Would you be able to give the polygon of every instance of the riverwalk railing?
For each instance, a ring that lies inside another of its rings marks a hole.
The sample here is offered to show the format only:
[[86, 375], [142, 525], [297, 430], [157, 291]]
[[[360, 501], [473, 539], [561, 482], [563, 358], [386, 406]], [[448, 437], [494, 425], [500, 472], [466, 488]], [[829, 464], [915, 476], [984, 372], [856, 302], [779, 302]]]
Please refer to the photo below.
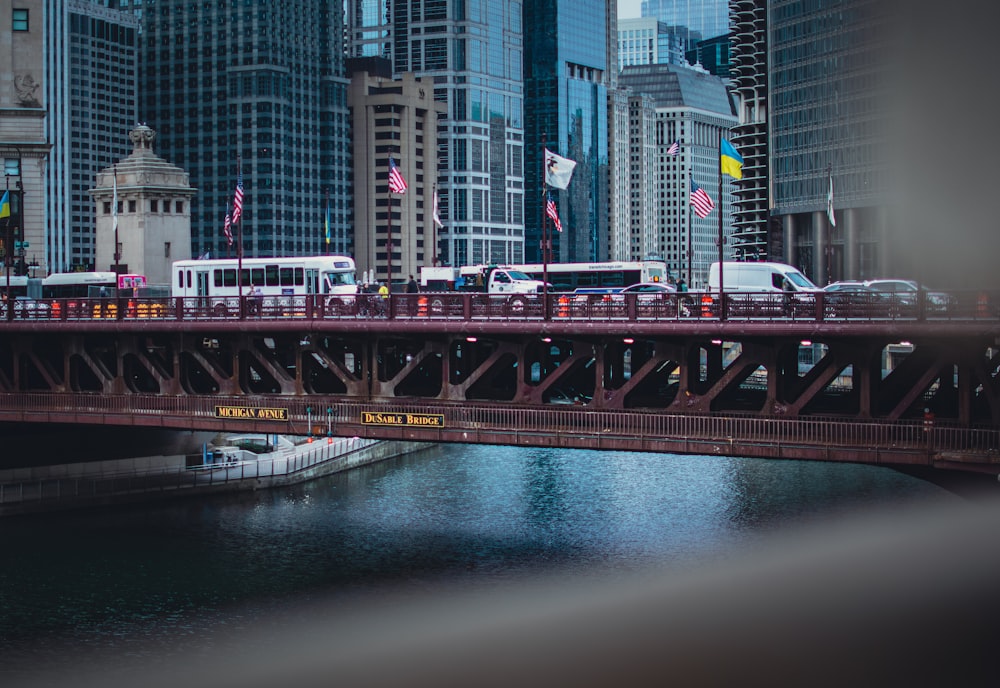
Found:
[[[279, 455], [226, 463], [209, 463], [192, 466], [173, 465], [156, 468], [134, 468], [128, 471], [120, 470], [91, 471], [86, 464], [61, 464], [58, 469], [65, 474], [77, 471], [77, 475], [40, 475], [18, 479], [0, 480], [0, 513], [11, 507], [35, 507], [58, 508], [60, 504], [76, 506], [112, 499], [119, 500], [130, 495], [139, 496], [154, 493], [179, 493], [190, 490], [210, 491], [222, 487], [236, 487], [248, 481], [271, 482], [279, 479], [285, 485], [309, 478], [309, 470], [332, 461], [347, 463], [351, 456], [374, 444], [375, 440], [352, 438], [330, 438], [303, 444]], [[4, 472], [15, 475], [19, 472], [51, 472], [52, 468], [43, 466], [30, 469], [12, 469]]]

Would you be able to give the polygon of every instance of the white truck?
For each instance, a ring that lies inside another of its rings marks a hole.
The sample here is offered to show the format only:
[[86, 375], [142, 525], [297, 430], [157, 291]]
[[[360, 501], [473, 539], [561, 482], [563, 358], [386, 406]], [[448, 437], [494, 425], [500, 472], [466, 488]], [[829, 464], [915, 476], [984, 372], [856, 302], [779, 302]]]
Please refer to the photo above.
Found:
[[421, 291], [467, 291], [491, 294], [541, 294], [544, 290], [544, 283], [508, 266], [494, 265], [477, 265], [458, 268], [446, 267], [421, 267], [420, 275]]

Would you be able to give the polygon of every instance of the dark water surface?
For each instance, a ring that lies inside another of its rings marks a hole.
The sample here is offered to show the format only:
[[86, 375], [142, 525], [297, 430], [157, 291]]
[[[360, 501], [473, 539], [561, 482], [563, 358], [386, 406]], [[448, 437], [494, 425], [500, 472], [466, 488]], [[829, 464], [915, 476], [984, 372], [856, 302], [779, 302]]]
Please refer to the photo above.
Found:
[[516, 583], [536, 576], [568, 578], [598, 574], [615, 579], [637, 572], [685, 570], [707, 561], [719, 561], [775, 531], [855, 514], [868, 508], [960, 499], [931, 484], [886, 469], [868, 466], [677, 455], [443, 444], [409, 456], [294, 487], [102, 511], [0, 519], [0, 678], [23, 678], [38, 669], [74, 668], [112, 659], [122, 667], [174, 663], [224, 650], [233, 633], [258, 632], [277, 618], [287, 620], [314, 602], [345, 608], [375, 598], [422, 599], [443, 588]]

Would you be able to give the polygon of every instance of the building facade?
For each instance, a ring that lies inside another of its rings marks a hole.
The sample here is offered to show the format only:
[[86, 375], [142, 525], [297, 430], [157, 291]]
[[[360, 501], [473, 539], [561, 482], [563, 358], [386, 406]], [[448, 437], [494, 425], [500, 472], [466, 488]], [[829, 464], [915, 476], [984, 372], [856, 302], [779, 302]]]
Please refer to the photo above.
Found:
[[644, 64], [685, 64], [685, 56], [689, 43], [690, 30], [686, 27], [672, 26], [653, 17], [619, 19], [617, 23], [619, 71], [626, 66]]
[[[892, 269], [907, 270], [891, 262], [891, 225], [885, 202], [891, 181], [887, 175], [885, 78], [886, 63], [881, 37], [890, 34], [886, 16], [877, 0], [846, 0], [833, 5], [775, 0], [768, 2], [767, 70], [769, 81], [769, 142], [773, 196], [772, 215], [780, 222], [782, 259], [799, 267], [819, 285], [841, 279], [862, 279], [883, 276]], [[835, 228], [826, 213], [831, 176], [835, 195]]]
[[443, 225], [438, 236], [438, 263], [457, 265], [488, 262], [522, 262], [525, 250], [524, 227], [525, 192], [524, 163], [524, 81], [522, 71], [522, 3], [511, 0], [487, 0], [471, 3], [453, 3], [446, 0], [404, 0], [397, 2], [351, 0], [348, 4], [348, 54], [353, 57], [385, 56], [391, 60], [394, 76], [410, 73], [434, 79], [434, 99], [445, 105], [445, 114], [438, 122], [438, 189], [440, 213]]
[[5, 285], [6, 272], [44, 276], [47, 265], [45, 250], [45, 170], [50, 146], [45, 135], [46, 104], [44, 86], [47, 76], [44, 69], [45, 35], [41, 0], [18, 0], [15, 8], [10, 0], [0, 0], [0, 124], [0, 161], [3, 165], [3, 179], [0, 183], [0, 196], [8, 192], [11, 205], [11, 216], [0, 220], [0, 248], [2, 252], [2, 280]]
[[[354, 150], [355, 259], [358, 273], [374, 274], [376, 282], [404, 285], [409, 275], [418, 275], [421, 267], [434, 265], [438, 228], [434, 221], [433, 210], [437, 168], [437, 124], [444, 114], [444, 104], [434, 100], [434, 81], [431, 77], [416, 78], [411, 72], [393, 80], [389, 61], [378, 57], [348, 60], [351, 82], [348, 94]], [[392, 193], [388, 182], [390, 157], [394, 161], [407, 185], [404, 194]]]
[[[614, 5], [603, 0], [529, 0], [524, 3], [524, 15], [532, 19], [524, 32], [525, 142], [525, 206], [526, 261], [541, 262], [542, 237], [550, 234], [554, 261], [561, 262], [607, 261], [612, 228], [609, 208], [613, 208], [610, 165], [613, 155], [609, 133], [612, 97], [617, 71], [617, 22]], [[563, 231], [550, 233], [545, 230], [543, 170], [545, 148], [577, 162], [567, 190], [553, 190]]]
[[96, 256], [96, 227], [93, 201], [89, 193], [99, 171], [128, 154], [127, 133], [136, 122], [138, 86], [138, 20], [129, 14], [90, 0], [68, 0], [45, 3], [44, 20], [46, 78], [43, 89], [46, 108], [45, 137], [52, 145], [45, 170], [45, 273], [94, 269]]
[[[243, 184], [242, 249], [244, 256], [312, 255], [353, 252], [350, 131], [346, 100], [347, 86], [343, 62], [343, 12], [340, 5], [323, 0], [194, 3], [178, 0], [121, 3], [141, 17], [141, 83], [139, 119], [159, 131], [162, 155], [189, 172], [192, 185], [200, 190], [191, 207], [193, 255], [234, 256], [238, 247], [229, 244], [223, 233], [224, 219], [232, 207], [238, 175]], [[327, 207], [329, 211], [330, 239], [327, 243]]]
[[[640, 7], [641, 17], [654, 17], [672, 26], [685, 26], [691, 30], [693, 41], [707, 39], [726, 34], [729, 30], [729, 18], [728, 0], [643, 0]], [[694, 47], [693, 43], [688, 47]]]
[[[708, 265], [721, 257], [726, 260], [734, 258], [731, 240], [733, 203], [735, 183], [730, 177], [720, 178], [720, 138], [727, 138], [736, 119], [723, 81], [703, 70], [673, 65], [643, 65], [625, 68], [620, 75], [620, 84], [637, 96], [645, 96], [652, 101], [653, 110], [639, 97], [632, 97], [633, 159], [637, 184], [641, 186], [646, 199], [637, 201], [632, 224], [640, 234], [636, 241], [644, 242], [642, 253], [661, 257], [674, 277], [683, 277], [694, 289], [707, 284]], [[715, 203], [715, 208], [706, 218], [700, 218], [692, 212], [690, 201], [692, 183], [705, 190]], [[674, 156], [669, 149], [676, 141], [680, 150]], [[721, 247], [718, 240], [720, 233], [724, 236]]]
[[731, 0], [732, 31], [731, 42], [731, 90], [736, 106], [738, 121], [732, 132], [732, 142], [744, 159], [743, 176], [735, 191], [733, 246], [736, 260], [762, 260], [781, 259], [784, 255], [781, 231], [769, 231], [771, 221], [770, 208], [768, 129], [767, 0]]

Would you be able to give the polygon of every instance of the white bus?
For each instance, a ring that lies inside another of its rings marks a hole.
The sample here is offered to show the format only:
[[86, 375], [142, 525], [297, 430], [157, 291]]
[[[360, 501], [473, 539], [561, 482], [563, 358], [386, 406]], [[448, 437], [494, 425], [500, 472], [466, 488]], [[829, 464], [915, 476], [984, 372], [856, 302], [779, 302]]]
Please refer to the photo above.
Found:
[[49, 299], [73, 299], [96, 298], [130, 297], [135, 295], [135, 290], [146, 285], [145, 275], [130, 273], [116, 273], [111, 271], [54, 273], [42, 279], [42, 297]]
[[243, 258], [240, 278], [237, 282], [238, 258], [185, 260], [173, 262], [171, 296], [176, 297], [232, 297], [256, 295], [269, 296], [352, 295], [356, 293], [355, 262], [350, 256], [308, 256], [272, 258]]
[[[553, 292], [572, 292], [582, 288], [621, 289], [638, 283], [662, 283], [667, 281], [667, 268], [664, 261], [653, 260], [581, 263], [551, 263], [547, 265], [547, 279]], [[532, 264], [514, 265], [509, 267], [525, 273], [531, 278], [541, 280], [546, 271], [544, 264]]]

